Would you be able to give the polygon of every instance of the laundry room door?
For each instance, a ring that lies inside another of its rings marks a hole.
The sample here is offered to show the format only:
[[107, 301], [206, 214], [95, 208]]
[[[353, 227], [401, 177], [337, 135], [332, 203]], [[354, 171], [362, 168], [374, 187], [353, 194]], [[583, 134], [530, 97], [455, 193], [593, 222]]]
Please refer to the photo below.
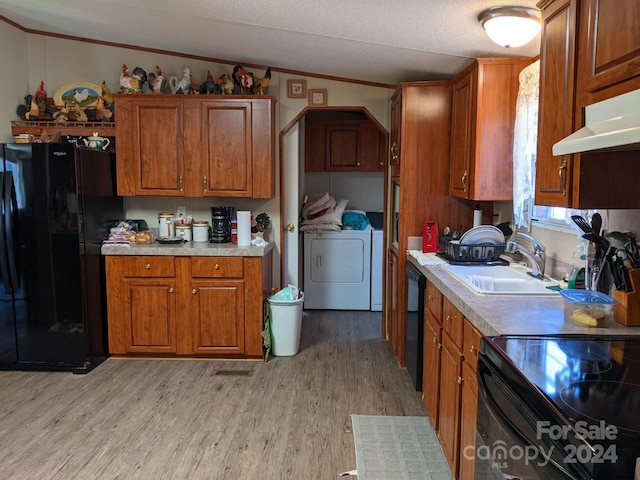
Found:
[[291, 284], [300, 287], [299, 269], [300, 257], [299, 216], [301, 200], [300, 185], [300, 123], [296, 123], [283, 137], [283, 159], [282, 166], [283, 170], [280, 177], [283, 184], [282, 190], [283, 194], [282, 203], [283, 219], [282, 217], [283, 264], [281, 285], [285, 286]]

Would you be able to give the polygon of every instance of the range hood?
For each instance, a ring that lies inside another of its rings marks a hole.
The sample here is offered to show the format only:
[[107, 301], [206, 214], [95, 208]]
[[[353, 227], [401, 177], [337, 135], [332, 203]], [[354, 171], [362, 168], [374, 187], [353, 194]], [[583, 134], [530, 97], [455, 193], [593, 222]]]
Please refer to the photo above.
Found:
[[585, 107], [585, 126], [572, 134], [553, 145], [552, 151], [554, 156], [576, 153], [594, 151], [640, 150], [640, 89], [638, 89]]

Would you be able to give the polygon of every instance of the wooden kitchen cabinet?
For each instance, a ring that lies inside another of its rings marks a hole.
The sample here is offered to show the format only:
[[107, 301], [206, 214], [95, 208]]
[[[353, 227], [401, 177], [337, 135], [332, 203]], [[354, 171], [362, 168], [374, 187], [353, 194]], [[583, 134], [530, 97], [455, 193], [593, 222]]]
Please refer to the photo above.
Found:
[[393, 95], [390, 108], [390, 117], [391, 125], [390, 134], [389, 161], [391, 168], [391, 177], [398, 177], [400, 174], [399, 168], [400, 162], [401, 135], [402, 131], [401, 127], [402, 123], [402, 90], [398, 89]]
[[439, 429], [438, 416], [440, 389], [440, 362], [442, 343], [442, 325], [439, 317], [433, 314], [431, 310], [427, 308], [425, 312], [423, 363], [422, 400], [433, 427], [437, 433]]
[[305, 125], [305, 172], [383, 172], [385, 163], [387, 148], [387, 134], [375, 123], [369, 119], [363, 120], [336, 120], [322, 121], [306, 120]]
[[438, 419], [438, 436], [444, 453], [452, 472], [457, 472], [459, 464], [460, 413], [461, 398], [462, 366], [463, 357], [460, 348], [448, 334], [446, 328], [443, 328], [442, 345], [440, 363], [440, 389]]
[[117, 113], [116, 131], [117, 143], [116, 149], [118, 195], [154, 195], [159, 196], [272, 198], [275, 194], [275, 119], [274, 100], [270, 97], [240, 97], [213, 99], [203, 96], [143, 95], [114, 95]]
[[531, 59], [512, 59], [477, 59], [454, 79], [453, 90], [451, 142], [451, 158], [449, 192], [453, 196], [471, 200], [486, 201], [503, 201], [512, 199], [512, 178], [513, 138], [516, 100], [519, 84], [518, 76], [521, 70], [531, 63]]
[[535, 204], [574, 208], [640, 208], [640, 199], [631, 193], [635, 190], [633, 183], [640, 173], [640, 164], [636, 161], [638, 152], [617, 152], [613, 155], [603, 152], [553, 156], [552, 146], [584, 125], [584, 108], [588, 105], [640, 88], [640, 34], [634, 23], [640, 14], [640, 4], [634, 0], [623, 0], [619, 2], [605, 2], [601, 0], [545, 0], [538, 3], [542, 16], [542, 39], [540, 61], [540, 93], [536, 171]]
[[158, 354], [173, 356], [235, 356], [258, 357], [262, 355], [263, 303], [271, 287], [271, 264], [272, 252], [262, 257], [183, 257], [161, 256], [106, 256], [108, 326], [109, 352], [113, 355], [139, 354], [152, 356]]
[[459, 480], [474, 480], [477, 410], [478, 392], [477, 365], [482, 335], [470, 322], [465, 319], [464, 328], [463, 347], [462, 351], [464, 358], [462, 369], [460, 426], [459, 453]]

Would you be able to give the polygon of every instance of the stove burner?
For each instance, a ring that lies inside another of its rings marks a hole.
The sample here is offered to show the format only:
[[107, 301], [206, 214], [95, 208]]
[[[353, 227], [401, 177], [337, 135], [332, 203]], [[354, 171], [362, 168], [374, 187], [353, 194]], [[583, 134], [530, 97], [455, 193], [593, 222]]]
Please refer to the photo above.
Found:
[[572, 383], [560, 389], [560, 398], [569, 409], [577, 413], [582, 417], [591, 421], [593, 425], [598, 425], [601, 419], [609, 425], [615, 425], [619, 430], [623, 430], [640, 433], [640, 385], [636, 384], [615, 381], [593, 380]]

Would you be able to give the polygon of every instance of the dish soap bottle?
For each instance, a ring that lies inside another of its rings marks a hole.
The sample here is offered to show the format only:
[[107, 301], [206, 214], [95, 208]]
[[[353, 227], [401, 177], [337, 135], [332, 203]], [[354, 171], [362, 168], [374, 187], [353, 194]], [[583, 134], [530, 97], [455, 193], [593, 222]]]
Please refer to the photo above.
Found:
[[580, 241], [576, 247], [572, 256], [572, 269], [567, 280], [569, 289], [585, 289], [585, 267], [587, 259], [587, 251], [585, 243], [586, 242]]

